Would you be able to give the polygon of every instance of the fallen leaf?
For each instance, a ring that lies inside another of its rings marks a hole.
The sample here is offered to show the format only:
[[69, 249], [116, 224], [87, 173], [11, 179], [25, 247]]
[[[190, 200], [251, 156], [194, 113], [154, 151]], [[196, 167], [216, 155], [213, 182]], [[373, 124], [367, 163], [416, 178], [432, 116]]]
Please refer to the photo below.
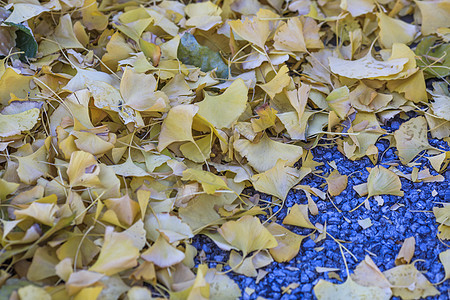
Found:
[[222, 225], [218, 230], [221, 236], [230, 244], [243, 252], [243, 256], [246, 257], [250, 252], [258, 250], [268, 249], [276, 247], [278, 243], [271, 233], [261, 224], [258, 218], [251, 216], [244, 216], [236, 221], [229, 221]]

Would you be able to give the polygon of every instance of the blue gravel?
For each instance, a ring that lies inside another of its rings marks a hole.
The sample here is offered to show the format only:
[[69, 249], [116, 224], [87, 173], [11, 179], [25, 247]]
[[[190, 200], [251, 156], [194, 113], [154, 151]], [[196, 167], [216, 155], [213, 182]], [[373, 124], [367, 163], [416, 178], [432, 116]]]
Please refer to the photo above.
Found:
[[[443, 267], [438, 258], [439, 253], [449, 249], [436, 238], [437, 224], [431, 211], [436, 202], [450, 202], [450, 169], [443, 173], [446, 181], [427, 183], [414, 183], [402, 178], [402, 190], [406, 193], [403, 197], [383, 195], [384, 205], [380, 207], [374, 200], [370, 200], [371, 209], [369, 212], [363, 207], [351, 213], [347, 212], [364, 200], [353, 190], [353, 186], [367, 181], [368, 173], [365, 167], [373, 167], [371, 161], [366, 157], [356, 162], [350, 161], [335, 148], [327, 148], [319, 146], [312, 150], [315, 160], [325, 164], [317, 168], [328, 174], [332, 168], [326, 162], [334, 160], [341, 174], [349, 175], [348, 186], [344, 192], [332, 200], [344, 212], [339, 213], [330, 201], [324, 201], [312, 196], [319, 209], [318, 216], [309, 216], [312, 223], [327, 223], [327, 231], [337, 239], [350, 241], [344, 245], [359, 259], [355, 262], [350, 255], [345, 254], [349, 269], [353, 270], [368, 253], [382, 272], [395, 266], [394, 261], [404, 239], [414, 236], [416, 240], [416, 247], [413, 260], [420, 259], [415, 266], [433, 283], [441, 281], [445, 273]], [[337, 279], [330, 279], [326, 273], [317, 273], [315, 267], [331, 267], [340, 269], [339, 275], [344, 281], [346, 277], [345, 266], [337, 243], [328, 237], [317, 244], [309, 238], [304, 239], [298, 256], [286, 263], [273, 263], [262, 269], [269, 273], [256, 285], [256, 279], [233, 273], [228, 275], [240, 285], [243, 294], [242, 299], [255, 299], [259, 296], [269, 299], [314, 299], [313, 286], [322, 278], [338, 284]], [[226, 263], [229, 254], [222, 251], [208, 238], [196, 237], [192, 245], [206, 252], [206, 261], [212, 268], [218, 262]], [[277, 216], [277, 222], [281, 222], [286, 215], [287, 209], [295, 204], [308, 204], [303, 192], [290, 191], [285, 206]], [[389, 148], [381, 158], [381, 154], [390, 146], [386, 140], [381, 139], [376, 145], [379, 149], [381, 160], [377, 163], [388, 167], [386, 163], [399, 162], [394, 148]], [[313, 175], [308, 175], [300, 183], [324, 190], [323, 179]], [[437, 287], [442, 295], [426, 299], [450, 299], [450, 279]], [[422, 164], [421, 168], [428, 167], [432, 175], [437, 175], [425, 156], [415, 160]], [[450, 150], [446, 142], [430, 139], [430, 145], [445, 150]], [[391, 132], [397, 129], [404, 120], [396, 118], [385, 128]], [[356, 221], [369, 217], [374, 225], [364, 230]], [[312, 231], [292, 226], [285, 226], [295, 233], [305, 235]], [[292, 283], [300, 283], [298, 287], [291, 290], [290, 294], [283, 294], [281, 289]], [[396, 167], [403, 172], [410, 173], [413, 169], [400, 164]], [[252, 288], [255, 292], [249, 295], [244, 292], [245, 287]], [[394, 211], [389, 208], [396, 203], [403, 205]], [[317, 247], [324, 247], [320, 252], [313, 249]], [[433, 189], [437, 192], [437, 196], [432, 196]], [[350, 223], [343, 218], [349, 219]]]

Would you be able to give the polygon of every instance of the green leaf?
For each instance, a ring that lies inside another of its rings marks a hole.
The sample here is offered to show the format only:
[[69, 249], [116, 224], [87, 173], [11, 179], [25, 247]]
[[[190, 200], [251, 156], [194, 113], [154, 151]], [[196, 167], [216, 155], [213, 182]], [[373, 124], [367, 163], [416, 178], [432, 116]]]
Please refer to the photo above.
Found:
[[217, 68], [216, 75], [220, 78], [228, 78], [228, 67], [223, 61], [219, 53], [220, 52], [215, 52], [209, 48], [205, 46], [200, 45], [192, 34], [186, 33], [181, 37], [180, 43], [177, 54], [179, 59], [185, 64], [193, 65], [199, 67], [202, 71], [207, 72]]
[[20, 57], [32, 58], [36, 56], [38, 48], [38, 45], [36, 41], [30, 28], [29, 27], [22, 24], [17, 24], [10, 22], [6, 22], [4, 23], [8, 25], [16, 28], [17, 29], [16, 34], [17, 35], [16, 40], [16, 45], [19, 49], [23, 51], [25, 53]]
[[450, 57], [448, 54], [450, 51], [450, 43], [444, 43], [440, 45], [436, 44], [437, 38], [433, 36], [429, 36], [424, 38], [417, 46], [415, 52], [419, 56], [421, 56], [417, 60], [417, 64], [426, 74], [426, 78], [445, 77], [450, 75]]
[[26, 280], [20, 280], [15, 278], [11, 278], [6, 281], [6, 283], [1, 287], [0, 292], [0, 300], [8, 300], [13, 292], [19, 290], [17, 289], [21, 288], [31, 284], [32, 283]]

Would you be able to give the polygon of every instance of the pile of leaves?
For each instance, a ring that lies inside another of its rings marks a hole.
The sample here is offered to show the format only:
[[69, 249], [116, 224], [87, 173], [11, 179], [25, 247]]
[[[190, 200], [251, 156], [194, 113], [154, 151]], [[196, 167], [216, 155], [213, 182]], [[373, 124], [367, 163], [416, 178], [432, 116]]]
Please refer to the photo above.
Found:
[[[450, 73], [450, 1], [324, 0], [231, 0], [191, 3], [171, 1], [63, 0], [11, 0], [0, 9], [0, 191], [1, 209], [0, 296], [5, 299], [102, 299], [168, 297], [172, 299], [235, 299], [241, 295], [238, 285], [226, 275], [229, 271], [256, 277], [257, 271], [273, 261], [286, 262], [297, 256], [304, 238], [283, 227], [282, 223], [311, 229], [316, 242], [331, 237], [326, 231], [326, 224], [312, 224], [307, 216], [320, 214], [313, 197], [331, 200], [347, 187], [347, 177], [336, 171], [320, 175], [310, 150], [320, 143], [335, 146], [351, 161], [367, 156], [374, 164], [367, 182], [354, 188], [360, 196], [368, 195], [363, 204], [368, 210], [373, 199], [382, 204], [381, 194], [402, 195], [400, 176], [415, 182], [443, 181], [443, 175], [434, 175], [414, 161], [418, 154], [427, 156], [436, 172], [445, 172], [450, 160], [450, 152], [430, 146], [428, 136], [450, 142], [450, 99], [447, 77]], [[318, 298], [338, 294], [388, 300], [393, 295], [409, 300], [439, 293], [411, 262], [410, 251], [404, 250], [396, 267], [383, 273], [367, 257], [342, 286], [320, 281], [314, 289]], [[204, 263], [196, 264], [197, 250], [190, 244], [193, 236], [204, 234], [230, 255], [227, 263], [211, 269]], [[396, 162], [387, 168], [377, 165], [380, 154], [374, 143], [385, 138], [397, 151], [400, 163], [414, 168], [410, 175], [395, 169]], [[309, 204], [292, 206], [284, 219], [279, 221], [273, 207], [282, 207], [290, 189], [304, 190]], [[440, 240], [450, 240], [450, 204], [434, 208]], [[410, 110], [417, 114], [392, 133], [380, 127], [396, 116], [406, 119]], [[325, 191], [300, 184], [302, 178], [313, 175], [326, 176]], [[449, 279], [450, 250], [439, 255]], [[426, 79], [437, 79], [427, 91]]]

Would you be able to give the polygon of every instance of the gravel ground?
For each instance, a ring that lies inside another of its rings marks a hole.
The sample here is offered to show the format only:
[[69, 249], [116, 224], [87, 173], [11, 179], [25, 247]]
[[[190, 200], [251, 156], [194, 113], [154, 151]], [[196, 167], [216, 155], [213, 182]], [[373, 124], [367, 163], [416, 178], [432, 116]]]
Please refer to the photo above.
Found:
[[[434, 183], [414, 183], [401, 177], [402, 189], [405, 193], [403, 197], [383, 195], [384, 205], [379, 207], [374, 200], [370, 200], [371, 208], [370, 212], [363, 207], [351, 213], [347, 212], [366, 199], [358, 196], [352, 187], [367, 181], [368, 173], [365, 168], [374, 166], [367, 157], [355, 162], [349, 160], [334, 148], [317, 147], [312, 150], [315, 160], [324, 163], [320, 168], [327, 174], [331, 168], [327, 163], [334, 160], [341, 174], [349, 175], [348, 187], [342, 194], [334, 198], [334, 202], [343, 212], [339, 213], [330, 201], [323, 201], [313, 196], [319, 210], [319, 215], [309, 217], [312, 223], [327, 223], [327, 231], [336, 238], [349, 241], [345, 246], [358, 258], [358, 262], [354, 261], [350, 255], [346, 254], [349, 269], [353, 270], [366, 254], [370, 255], [382, 272], [395, 266], [394, 261], [404, 239], [413, 236], [417, 239], [413, 260], [420, 259], [425, 261], [416, 262], [416, 267], [433, 283], [441, 281], [444, 276], [444, 269], [438, 258], [439, 253], [447, 249], [436, 237], [437, 227], [434, 216], [431, 211], [436, 202], [450, 202], [450, 192], [449, 188], [450, 170], [443, 173], [446, 181]], [[288, 263], [273, 263], [262, 269], [269, 273], [256, 284], [256, 279], [233, 273], [229, 274], [240, 286], [243, 294], [242, 299], [255, 299], [259, 296], [269, 299], [314, 299], [313, 288], [320, 278], [339, 283], [336, 279], [329, 279], [326, 273], [317, 273], [315, 267], [340, 268], [338, 273], [344, 281], [346, 277], [345, 266], [337, 243], [328, 237], [317, 244], [309, 238], [304, 239], [299, 254]], [[196, 238], [193, 245], [206, 254], [206, 261], [212, 267], [218, 262], [227, 262], [229, 253], [222, 251], [208, 238]], [[295, 204], [308, 204], [303, 192], [291, 191], [286, 201], [286, 206], [278, 215], [278, 223], [285, 217], [287, 209]], [[398, 158], [395, 153], [395, 149], [389, 148], [381, 158], [379, 164], [397, 162]], [[437, 287], [442, 294], [437, 297], [430, 297], [427, 299], [449, 299], [450, 282], [448, 280]], [[318, 187], [325, 181], [317, 176], [309, 175], [302, 180], [301, 184]], [[373, 225], [363, 230], [356, 220], [371, 218]], [[430, 139], [430, 144], [435, 147], [448, 150], [448, 143]], [[402, 121], [396, 118], [386, 127], [391, 132], [398, 129]], [[298, 234], [306, 235], [312, 231], [288, 225], [287, 228]], [[291, 290], [290, 294], [282, 294], [282, 288], [292, 283], [299, 283], [298, 287]], [[436, 175], [425, 156], [415, 160], [430, 169], [432, 175]], [[388, 146], [388, 141], [381, 140], [376, 145], [382, 154]], [[405, 173], [411, 173], [412, 168], [400, 165], [396, 167]], [[394, 211], [389, 208], [396, 203], [403, 204], [403, 206]], [[255, 291], [250, 295], [245, 292], [246, 287]], [[315, 247], [323, 247], [322, 251], [315, 251]], [[437, 192], [436, 196], [432, 196], [433, 189]]]

